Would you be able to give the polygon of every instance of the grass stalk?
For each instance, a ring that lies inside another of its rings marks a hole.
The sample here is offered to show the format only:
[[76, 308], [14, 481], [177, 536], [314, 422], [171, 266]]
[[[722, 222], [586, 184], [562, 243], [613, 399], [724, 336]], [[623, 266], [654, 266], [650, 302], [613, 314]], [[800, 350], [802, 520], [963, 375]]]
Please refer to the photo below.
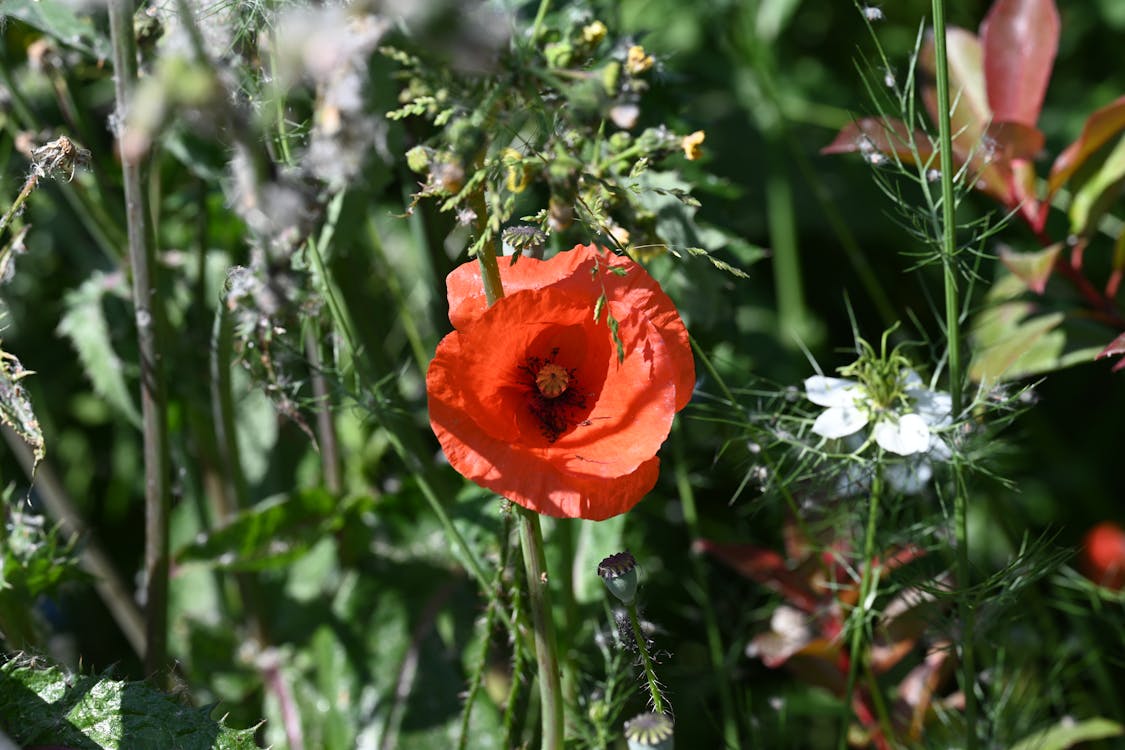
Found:
[[[942, 203], [941, 248], [944, 276], [945, 322], [948, 355], [949, 389], [951, 395], [953, 419], [957, 419], [962, 412], [963, 380], [960, 333], [960, 301], [956, 262], [956, 205], [954, 179], [948, 63], [945, 24], [945, 0], [932, 0], [932, 7], [938, 111], [939, 147]], [[961, 631], [961, 686], [965, 696], [966, 748], [972, 750], [977, 746], [974, 642], [974, 621], [972, 608], [966, 596], [957, 598]], [[960, 464], [955, 460], [952, 464], [954, 487], [954, 530], [956, 541], [956, 564], [958, 585], [963, 588], [970, 585], [969, 546], [967, 519], [967, 500]]]
[[[145, 489], [145, 524], [146, 650], [144, 662], [146, 671], [153, 676], [163, 673], [167, 665], [167, 619], [169, 563], [168, 517], [170, 506], [166, 412], [161, 360], [163, 323], [161, 310], [155, 299], [157, 287], [154, 239], [142, 176], [143, 160], [122, 149], [120, 154], [125, 202], [125, 213], [141, 374], [141, 395]], [[119, 121], [125, 121], [137, 75], [133, 25], [133, 5], [125, 0], [111, 0], [108, 6], [114, 71], [115, 103]]]

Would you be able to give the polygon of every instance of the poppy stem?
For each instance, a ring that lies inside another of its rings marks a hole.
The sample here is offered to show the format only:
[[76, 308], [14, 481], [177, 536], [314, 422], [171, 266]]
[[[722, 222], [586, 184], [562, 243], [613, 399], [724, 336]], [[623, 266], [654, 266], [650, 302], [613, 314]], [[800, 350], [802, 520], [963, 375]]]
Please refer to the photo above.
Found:
[[555, 633], [550, 604], [547, 569], [541, 528], [538, 513], [517, 506], [519, 518], [519, 532], [526, 573], [527, 592], [530, 603], [538, 669], [538, 677], [541, 701], [542, 729], [542, 750], [564, 750], [564, 737], [563, 704]]
[[631, 624], [635, 642], [641, 654], [643, 667], [651, 698], [654, 712], [661, 714], [665, 713], [664, 704], [658, 681], [652, 666], [652, 659], [649, 653], [648, 644], [641, 628], [635, 602], [627, 605], [629, 619]]

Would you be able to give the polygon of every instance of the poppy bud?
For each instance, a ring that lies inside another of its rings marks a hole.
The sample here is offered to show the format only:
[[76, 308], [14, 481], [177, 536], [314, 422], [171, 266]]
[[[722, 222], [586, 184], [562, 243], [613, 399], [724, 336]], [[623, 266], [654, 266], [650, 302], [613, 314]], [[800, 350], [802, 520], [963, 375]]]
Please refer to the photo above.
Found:
[[1118, 590], [1125, 588], [1125, 530], [1113, 522], [1102, 522], [1090, 529], [1085, 536], [1081, 558], [1084, 572], [1091, 580], [1109, 589]]
[[652, 713], [648, 713], [640, 715], [625, 723], [624, 730], [629, 750], [673, 750], [674, 745], [673, 726], [672, 720], [666, 714]]
[[629, 551], [623, 551], [603, 559], [598, 565], [597, 572], [604, 582], [609, 591], [623, 603], [629, 605], [634, 602], [638, 583], [635, 558]]

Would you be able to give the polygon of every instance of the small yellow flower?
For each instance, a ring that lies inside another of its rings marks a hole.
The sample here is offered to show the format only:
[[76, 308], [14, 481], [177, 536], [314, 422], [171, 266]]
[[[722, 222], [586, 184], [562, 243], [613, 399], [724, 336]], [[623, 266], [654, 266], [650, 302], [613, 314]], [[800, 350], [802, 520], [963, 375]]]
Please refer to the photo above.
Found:
[[527, 187], [529, 175], [529, 169], [523, 161], [523, 155], [514, 148], [506, 148], [501, 155], [502, 162], [507, 166], [506, 186], [509, 191], [516, 194], [523, 192]]
[[598, 44], [604, 39], [607, 34], [608, 30], [604, 23], [599, 20], [596, 20], [582, 28], [582, 38], [584, 43], [592, 47]]
[[681, 146], [684, 152], [685, 156], [688, 160], [696, 160], [700, 158], [702, 154], [702, 144], [705, 139], [705, 131], [699, 130], [683, 137], [681, 141]]
[[643, 74], [653, 67], [655, 61], [653, 57], [647, 54], [642, 45], [633, 45], [628, 49], [625, 66], [627, 71], [630, 75], [637, 76]]

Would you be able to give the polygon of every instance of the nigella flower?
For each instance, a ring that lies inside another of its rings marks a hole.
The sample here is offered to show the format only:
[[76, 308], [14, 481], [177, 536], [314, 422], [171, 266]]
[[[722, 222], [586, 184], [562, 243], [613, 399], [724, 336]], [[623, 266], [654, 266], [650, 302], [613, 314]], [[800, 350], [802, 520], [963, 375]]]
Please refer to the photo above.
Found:
[[950, 424], [952, 403], [949, 394], [929, 389], [897, 349], [887, 355], [885, 334], [881, 354], [877, 355], [870, 345], [860, 339], [860, 358], [839, 371], [853, 378], [814, 376], [805, 379], [806, 396], [812, 403], [828, 408], [816, 418], [812, 428], [814, 433], [828, 439], [839, 439], [854, 435], [870, 425], [872, 440], [887, 452], [905, 456], [937, 452], [939, 458], [946, 458], [948, 450], [934, 432]]
[[694, 365], [687, 332], [673, 303], [643, 267], [595, 246], [579, 246], [545, 261], [524, 257], [514, 264], [502, 260], [499, 268], [506, 296], [487, 307], [476, 260], [451, 272], [446, 282], [454, 331], [442, 340], [426, 375], [430, 423], [451, 465], [464, 476], [531, 510], [551, 516], [601, 520], [627, 511], [655, 485], [659, 468], [656, 452], [668, 435], [674, 414], [688, 404], [694, 384]]

